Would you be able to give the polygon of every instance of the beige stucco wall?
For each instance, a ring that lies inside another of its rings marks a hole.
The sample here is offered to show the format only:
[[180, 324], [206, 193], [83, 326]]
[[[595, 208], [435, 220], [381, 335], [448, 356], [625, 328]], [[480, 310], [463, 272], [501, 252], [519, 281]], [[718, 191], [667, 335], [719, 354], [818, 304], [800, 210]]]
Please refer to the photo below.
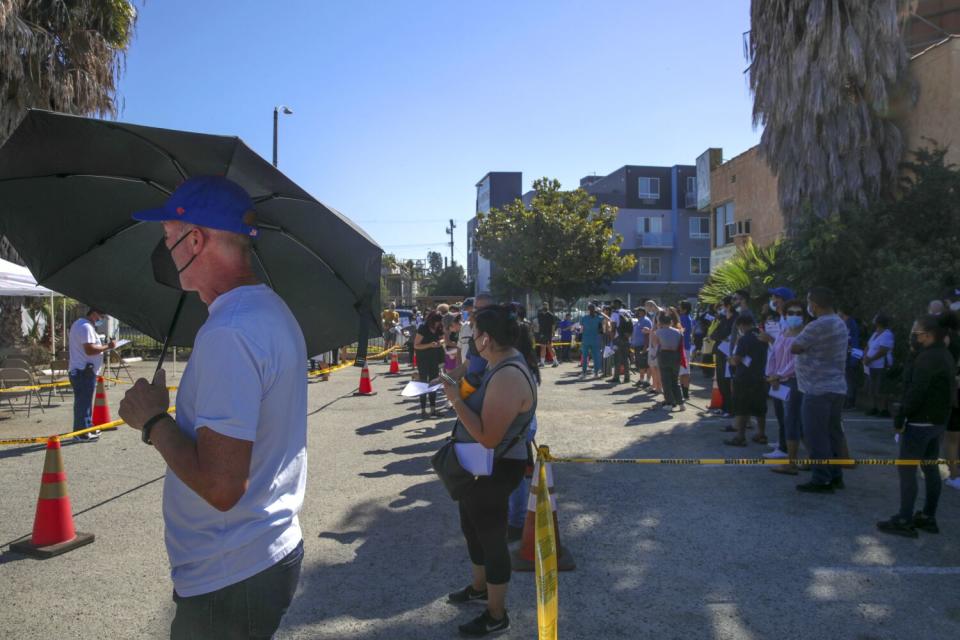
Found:
[[906, 149], [911, 150], [931, 144], [923, 138], [931, 138], [943, 146], [949, 146], [946, 161], [960, 165], [960, 38], [956, 37], [915, 57], [910, 64], [910, 70], [918, 85], [919, 93], [917, 103], [902, 122], [906, 136]]

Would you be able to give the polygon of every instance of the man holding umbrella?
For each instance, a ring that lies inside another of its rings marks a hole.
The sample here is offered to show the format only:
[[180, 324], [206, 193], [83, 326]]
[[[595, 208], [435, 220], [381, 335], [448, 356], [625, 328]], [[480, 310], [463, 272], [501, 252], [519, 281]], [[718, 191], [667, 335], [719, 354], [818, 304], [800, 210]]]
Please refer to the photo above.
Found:
[[198, 334], [178, 391], [176, 420], [166, 412], [170, 401], [163, 370], [158, 371], [152, 384], [141, 378], [125, 396], [119, 407], [120, 416], [160, 453], [168, 465], [163, 495], [165, 534], [177, 606], [170, 637], [272, 637], [291, 601], [299, 578], [304, 548], [298, 518], [306, 482], [306, 347], [300, 326], [284, 301], [254, 275], [251, 239], [258, 234], [252, 201], [244, 189], [223, 177], [194, 177], [181, 184], [161, 208], [135, 213], [136, 220], [162, 222], [163, 242], [153, 254], [155, 273], [175, 268], [182, 289], [197, 292], [210, 313]]

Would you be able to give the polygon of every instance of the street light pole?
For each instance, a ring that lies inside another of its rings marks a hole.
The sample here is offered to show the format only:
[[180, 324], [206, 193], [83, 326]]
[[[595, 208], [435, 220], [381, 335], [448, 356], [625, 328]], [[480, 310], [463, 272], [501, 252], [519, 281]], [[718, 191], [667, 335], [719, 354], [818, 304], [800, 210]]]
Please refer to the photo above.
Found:
[[294, 112], [291, 109], [283, 105], [275, 106], [273, 112], [273, 166], [278, 167], [278, 117], [280, 112], [288, 116]]

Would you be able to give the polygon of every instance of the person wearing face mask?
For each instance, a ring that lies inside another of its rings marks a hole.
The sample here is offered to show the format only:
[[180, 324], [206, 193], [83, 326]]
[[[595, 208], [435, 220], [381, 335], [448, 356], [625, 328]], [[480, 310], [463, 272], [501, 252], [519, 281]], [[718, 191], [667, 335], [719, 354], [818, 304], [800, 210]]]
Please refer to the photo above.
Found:
[[[443, 316], [435, 311], [429, 314], [423, 323], [418, 329], [414, 344], [417, 356], [418, 379], [422, 381], [432, 380], [437, 377], [444, 359], [444, 343]], [[426, 405], [429, 396], [430, 410], [430, 417], [437, 417], [436, 403], [437, 395], [435, 391], [419, 396], [421, 408], [421, 419], [427, 419]]]
[[722, 299], [721, 305], [718, 311], [719, 321], [709, 336], [715, 343], [713, 355], [716, 366], [715, 370], [717, 385], [722, 397], [722, 408], [717, 411], [725, 418], [732, 417], [732, 387], [731, 378], [727, 375], [728, 371], [727, 363], [728, 357], [721, 349], [721, 345], [726, 344], [729, 354], [733, 354], [729, 347], [738, 315], [735, 309], [735, 300], [733, 296], [727, 296]]
[[[82, 430], [92, 426], [92, 409], [97, 377], [103, 365], [103, 353], [114, 348], [116, 343], [112, 340], [106, 345], [101, 345], [97, 329], [103, 326], [105, 313], [96, 307], [90, 307], [85, 315], [72, 324], [69, 334], [69, 377], [74, 396], [73, 417], [73, 431]], [[77, 441], [92, 441], [99, 438], [100, 430], [73, 437]]]
[[221, 176], [200, 176], [185, 180], [160, 208], [134, 213], [136, 221], [162, 223], [164, 233], [155, 253], [155, 278], [186, 291], [194, 291], [207, 307], [209, 315], [197, 332], [191, 356], [177, 390], [175, 418], [168, 413], [170, 402], [164, 370], [158, 370], [152, 383], [140, 378], [124, 396], [117, 413], [146, 445], [152, 445], [167, 465], [163, 490], [164, 531], [174, 589], [175, 615], [169, 631], [171, 638], [272, 637], [291, 603], [298, 584], [303, 555], [303, 540], [298, 518], [307, 483], [306, 420], [307, 401], [306, 346], [301, 328], [283, 299], [257, 278], [253, 268], [253, 240], [259, 234], [254, 203], [241, 186]]
[[[847, 327], [835, 312], [835, 295], [829, 288], [813, 287], [807, 295], [807, 313], [814, 318], [794, 339], [790, 351], [797, 356], [795, 360], [795, 372], [799, 391], [803, 393], [801, 411], [804, 442], [811, 458], [822, 460], [844, 457], [847, 453], [847, 445], [842, 423], [842, 408], [846, 392], [845, 367], [848, 336]], [[811, 481], [797, 485], [796, 489], [800, 492], [830, 494], [844, 486], [842, 469], [836, 465], [813, 465]]]
[[889, 370], [893, 363], [894, 335], [890, 328], [890, 320], [885, 314], [878, 314], [874, 319], [875, 330], [869, 340], [863, 360], [864, 369], [868, 374], [872, 407], [865, 415], [884, 417], [891, 417], [888, 408], [889, 401], [887, 387], [889, 375]]
[[799, 300], [790, 300], [784, 304], [785, 319], [783, 331], [779, 334], [770, 350], [766, 371], [767, 381], [774, 392], [782, 386], [789, 389], [787, 400], [783, 402], [784, 418], [779, 438], [781, 446], [764, 455], [765, 458], [774, 459], [788, 458], [790, 464], [772, 467], [771, 471], [782, 474], [797, 475], [799, 469], [794, 461], [798, 458], [799, 447], [802, 436], [802, 421], [801, 410], [803, 394], [798, 389], [795, 373], [795, 356], [790, 350], [795, 338], [802, 330], [807, 317], [804, 308], [804, 304]]
[[507, 589], [512, 571], [507, 539], [509, 497], [520, 483], [527, 464], [528, 450], [525, 435], [535, 415], [537, 404], [536, 382], [528, 364], [534, 357], [529, 339], [521, 342], [521, 329], [515, 309], [508, 305], [493, 305], [475, 313], [475, 341], [477, 349], [489, 365], [477, 390], [466, 399], [461, 398], [458, 387], [444, 382], [444, 391], [458, 416], [451, 435], [455, 442], [480, 444], [494, 451], [492, 474], [477, 477], [474, 483], [458, 500], [461, 527], [472, 567], [472, 581], [464, 588], [449, 594], [448, 603], [459, 605], [485, 601], [487, 606], [481, 615], [458, 627], [462, 635], [483, 636], [508, 629], [510, 624], [505, 605]]
[[592, 356], [595, 379], [601, 375], [602, 367], [602, 337], [603, 325], [605, 316], [597, 310], [596, 304], [589, 303], [587, 314], [580, 318], [582, 363], [581, 368], [581, 378], [587, 378], [588, 362]]
[[[956, 363], [944, 343], [946, 332], [940, 318], [929, 315], [915, 321], [910, 336], [911, 346], [915, 354], [905, 373], [902, 401], [894, 421], [895, 428], [899, 436], [899, 458], [913, 460], [936, 460], [940, 450], [940, 442], [956, 398]], [[921, 465], [925, 483], [925, 499], [923, 511], [913, 512], [918, 491], [917, 480], [917, 466], [902, 465], [897, 467], [900, 483], [900, 508], [898, 513], [876, 525], [881, 532], [915, 538], [918, 530], [930, 533], [939, 533], [936, 514], [941, 488], [939, 464]]]

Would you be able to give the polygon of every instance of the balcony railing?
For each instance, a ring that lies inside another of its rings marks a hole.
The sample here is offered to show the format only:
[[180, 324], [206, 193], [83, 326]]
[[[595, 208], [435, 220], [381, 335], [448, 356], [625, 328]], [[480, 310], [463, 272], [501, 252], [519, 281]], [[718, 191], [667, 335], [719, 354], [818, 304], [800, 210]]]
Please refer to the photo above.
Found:
[[643, 232], [639, 232], [637, 237], [638, 245], [644, 248], [656, 248], [669, 249], [674, 247], [673, 234], [670, 232], [656, 232], [658, 233], [651, 232], [647, 233]]

